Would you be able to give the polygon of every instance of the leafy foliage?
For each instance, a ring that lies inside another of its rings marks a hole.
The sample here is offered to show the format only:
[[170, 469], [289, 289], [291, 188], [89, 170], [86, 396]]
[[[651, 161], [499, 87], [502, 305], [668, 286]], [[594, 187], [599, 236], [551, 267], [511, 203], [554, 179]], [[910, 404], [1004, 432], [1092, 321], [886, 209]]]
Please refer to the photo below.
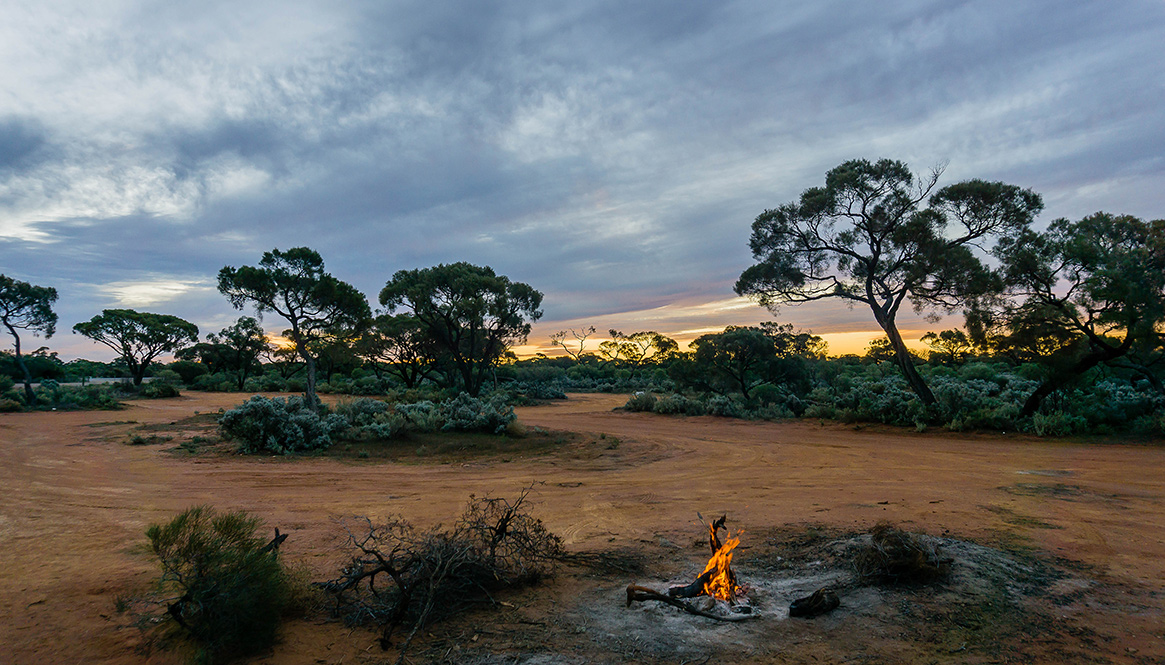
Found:
[[509, 346], [526, 341], [533, 322], [541, 317], [542, 293], [527, 285], [497, 274], [490, 268], [461, 262], [424, 269], [398, 271], [380, 292], [379, 301], [391, 313], [404, 306], [423, 325], [429, 338], [446, 354], [460, 379], [462, 389], [473, 397], [479, 394], [491, 368], [501, 359]]
[[[1033, 415], [1047, 396], [1083, 377], [1087, 371], [1101, 364], [1111, 365], [1128, 357], [1159, 355], [1162, 338], [1160, 330], [1165, 320], [1165, 219], [1148, 223], [1134, 217], [1097, 213], [1074, 222], [1059, 218], [1043, 233], [1028, 230], [1002, 241], [995, 252], [1002, 262], [1001, 275], [1007, 290], [1002, 297], [980, 299], [968, 314], [968, 326], [977, 342], [990, 345], [1020, 361], [1037, 361], [1049, 369], [1045, 379], [1024, 404], [1023, 415]], [[1155, 374], [1140, 363], [1145, 375], [1155, 379]]]
[[238, 319], [236, 323], [215, 333], [208, 334], [206, 342], [197, 344], [177, 354], [178, 358], [197, 359], [205, 366], [202, 373], [227, 373], [232, 375], [238, 389], [242, 390], [249, 376], [262, 370], [259, 360], [261, 355], [267, 348], [267, 336], [255, 318], [243, 316]]
[[288, 577], [276, 554], [278, 539], [269, 545], [258, 533], [263, 521], [242, 511], [219, 513], [206, 505], [185, 510], [166, 525], [151, 525], [146, 533], [150, 550], [159, 559], [163, 572], [159, 585], [178, 596], [168, 607], [169, 614], [197, 646], [197, 662], [214, 663], [262, 652], [274, 644], [289, 595]]
[[21, 342], [18, 330], [27, 330], [35, 334], [43, 334], [47, 339], [53, 335], [58, 318], [52, 307], [58, 296], [55, 288], [37, 286], [0, 274], [0, 322], [13, 337], [16, 363], [21, 371], [24, 382], [26, 401], [30, 404], [35, 404], [36, 397], [31, 386], [32, 377], [21, 353]]
[[441, 409], [445, 422], [441, 429], [448, 431], [479, 431], [502, 434], [510, 423], [516, 420], [513, 407], [507, 404], [505, 395], [495, 395], [485, 400], [461, 392], [458, 396], [443, 403]]
[[135, 385], [140, 385], [151, 362], [160, 354], [174, 351], [188, 344], [196, 342], [198, 337], [198, 326], [175, 316], [140, 312], [127, 309], [108, 309], [86, 322], [78, 323], [72, 327], [74, 331], [107, 346], [117, 352], [129, 369]]
[[218, 420], [223, 435], [239, 441], [239, 452], [282, 454], [324, 449], [332, 445], [332, 434], [347, 427], [348, 423], [342, 416], [332, 415], [321, 418], [317, 412], [307, 407], [304, 400], [298, 397], [280, 398], [268, 398], [256, 395], [236, 408], [226, 411]]
[[885, 159], [877, 161], [851, 160], [827, 172], [825, 186], [804, 190], [799, 200], [765, 211], [754, 220], [750, 246], [758, 263], [744, 271], [735, 287], [738, 294], [751, 296], [766, 307], [836, 298], [867, 305], [888, 337], [901, 370], [914, 391], [927, 405], [935, 402], [929, 388], [912, 363], [895, 323], [901, 305], [908, 299], [918, 311], [933, 309], [951, 311], [973, 298], [996, 289], [996, 283], [973, 249], [994, 236], [1014, 235], [1026, 228], [1043, 204], [1036, 193], [1003, 183], [972, 180], [950, 185], [931, 194], [942, 172], [937, 169], [927, 178], [916, 179], [904, 163]]
[[297, 247], [283, 252], [277, 249], [264, 253], [258, 266], [223, 267], [218, 274], [218, 288], [238, 310], [250, 303], [254, 305], [258, 313], [273, 312], [287, 320], [290, 325], [290, 336], [307, 369], [305, 396], [310, 410], [318, 410], [319, 402], [316, 392], [316, 359], [310, 350], [312, 344], [338, 329], [357, 330], [372, 316], [367, 301], [357, 289], [325, 272], [323, 261], [318, 253], [308, 247]]

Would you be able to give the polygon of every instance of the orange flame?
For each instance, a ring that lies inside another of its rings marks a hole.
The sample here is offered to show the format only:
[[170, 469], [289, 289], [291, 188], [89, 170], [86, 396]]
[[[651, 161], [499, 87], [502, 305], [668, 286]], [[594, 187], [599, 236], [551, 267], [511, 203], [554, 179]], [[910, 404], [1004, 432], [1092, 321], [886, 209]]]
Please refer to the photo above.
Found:
[[[701, 578], [711, 571], [711, 576], [705, 583], [702, 593], [726, 601], [732, 601], [744, 590], [736, 582], [735, 574], [731, 571], [730, 566], [733, 556], [732, 550], [740, 544], [740, 538], [729, 535], [725, 542], [714, 553], [701, 574]], [[718, 542], [714, 528], [711, 535], [713, 543]]]

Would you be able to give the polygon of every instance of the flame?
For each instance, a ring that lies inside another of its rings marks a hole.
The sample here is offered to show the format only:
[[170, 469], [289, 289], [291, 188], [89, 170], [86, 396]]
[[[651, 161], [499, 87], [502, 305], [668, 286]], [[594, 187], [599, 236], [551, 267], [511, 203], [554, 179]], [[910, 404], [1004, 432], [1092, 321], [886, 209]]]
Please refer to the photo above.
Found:
[[[702, 593], [721, 600], [732, 601], [744, 590], [737, 584], [735, 574], [731, 571], [730, 566], [733, 556], [732, 550], [740, 544], [739, 531], [736, 537], [730, 535], [719, 547], [712, 556], [700, 577], [711, 572], [711, 576], [705, 583]], [[719, 543], [713, 526], [711, 533], [712, 543]]]

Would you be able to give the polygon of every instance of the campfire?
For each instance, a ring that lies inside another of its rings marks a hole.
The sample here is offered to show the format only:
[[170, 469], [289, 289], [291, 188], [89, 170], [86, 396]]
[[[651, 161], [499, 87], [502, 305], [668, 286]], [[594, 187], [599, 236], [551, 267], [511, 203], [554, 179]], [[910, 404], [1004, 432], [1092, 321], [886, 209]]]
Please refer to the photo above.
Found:
[[[746, 597], [746, 589], [740, 584], [731, 568], [733, 551], [740, 543], [739, 537], [731, 534], [725, 526], [726, 515], [706, 525], [711, 556], [702, 573], [690, 584], [669, 586], [665, 594], [649, 588], [632, 584], [627, 587], [627, 605], [650, 600], [667, 603], [692, 614], [723, 621], [737, 621], [749, 618], [752, 613]], [[713, 602], [705, 609], [680, 599], [692, 599], [705, 596]], [[721, 540], [719, 532], [723, 528], [725, 532], [725, 539]], [[721, 609], [711, 613], [710, 609]]]

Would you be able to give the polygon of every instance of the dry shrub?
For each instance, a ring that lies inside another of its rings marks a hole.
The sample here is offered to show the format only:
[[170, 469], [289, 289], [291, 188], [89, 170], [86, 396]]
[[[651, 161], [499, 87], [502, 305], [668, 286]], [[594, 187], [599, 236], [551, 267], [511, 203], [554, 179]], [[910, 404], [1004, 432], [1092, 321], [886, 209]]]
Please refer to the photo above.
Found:
[[894, 584], [929, 584], [944, 578], [949, 572], [951, 560], [943, 558], [938, 543], [925, 541], [917, 536], [901, 530], [887, 522], [879, 522], [871, 532], [871, 543], [859, 552], [855, 560], [855, 566], [858, 576], [865, 581]]
[[470, 498], [465, 510], [450, 530], [439, 526], [421, 532], [400, 517], [377, 526], [367, 518], [357, 518], [359, 526], [346, 525], [349, 546], [357, 551], [341, 572], [341, 577], [323, 584], [324, 590], [335, 597], [335, 612], [352, 625], [377, 625], [382, 628], [381, 648], [388, 649], [393, 631], [399, 626], [412, 629], [399, 651], [398, 664], [418, 630], [439, 617], [447, 616], [477, 602], [493, 602], [493, 591], [531, 584], [550, 574], [563, 555], [562, 540], [525, 512], [524, 504], [531, 490], [528, 486], [512, 503], [502, 498]]

